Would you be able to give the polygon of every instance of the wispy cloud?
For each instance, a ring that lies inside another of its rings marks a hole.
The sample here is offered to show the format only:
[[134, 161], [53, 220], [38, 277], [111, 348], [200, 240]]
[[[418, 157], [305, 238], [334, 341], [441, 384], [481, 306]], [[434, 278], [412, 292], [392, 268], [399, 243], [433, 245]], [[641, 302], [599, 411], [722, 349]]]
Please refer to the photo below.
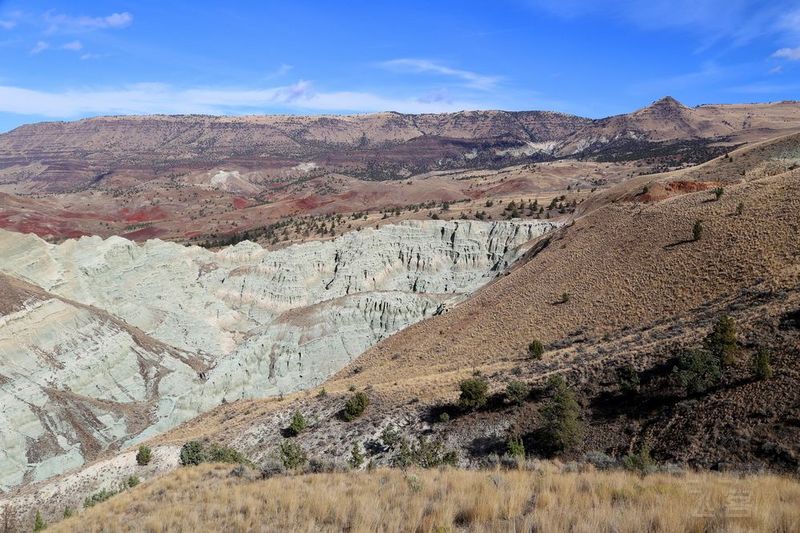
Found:
[[98, 59], [106, 57], [108, 57], [108, 54], [86, 53], [85, 53], [80, 56], [81, 61], [82, 60], [87, 60]]
[[83, 45], [80, 41], [76, 40], [75, 41], [71, 41], [55, 47], [46, 41], [38, 41], [30, 51], [30, 54], [36, 55], [48, 50], [64, 50], [74, 52], [78, 52], [84, 49]]
[[796, 93], [800, 88], [800, 84], [796, 83], [779, 84], [767, 83], [753, 83], [732, 87], [725, 90], [728, 92], [739, 94], [760, 95], [771, 95], [791, 93]]
[[796, 35], [800, 35], [800, 8], [796, 8], [792, 10], [785, 10], [778, 20], [777, 25], [777, 29]]
[[43, 16], [47, 33], [69, 32], [79, 32], [103, 29], [118, 29], [130, 26], [133, 22], [133, 16], [130, 12], [113, 13], [109, 15], [97, 17], [85, 16], [72, 16], [64, 14], [58, 14], [48, 10]]
[[64, 44], [61, 48], [65, 50], [75, 51], [79, 51], [83, 49], [83, 46], [81, 42], [76, 40], [77, 41], [72, 41]]
[[707, 48], [709, 44], [723, 42], [727, 45], [743, 45], [758, 37], [784, 32], [792, 25], [787, 15], [796, 4], [796, 0], [774, 0], [767, 2], [760, 0], [599, 0], [588, 2], [581, 0], [517, 0], [527, 5], [563, 18], [592, 17], [601, 17], [627, 24], [646, 31], [669, 30], [680, 30], [695, 33], [705, 44], [703, 48]]
[[268, 77], [280, 77], [285, 75], [289, 73], [293, 69], [292, 65], [285, 64], [281, 64], [277, 69], [268, 75]]
[[778, 50], [772, 54], [772, 57], [786, 59], [794, 61], [800, 61], [800, 47], [795, 48], [783, 48]]
[[30, 54], [36, 55], [44, 51], [49, 49], [50, 47], [49, 43], [48, 43], [44, 41], [38, 41], [30, 51]]
[[[3, 18], [0, 18], [0, 29], [7, 30], [11, 30], [18, 26], [20, 20], [23, 16], [23, 12], [16, 10], [18, 11], [5, 12]], [[0, 5], [2, 4], [2, 0], [0, 0]]]
[[652, 79], [636, 83], [631, 88], [632, 94], [639, 95], [651, 94], [671, 95], [689, 88], [706, 86], [718, 84], [723, 81], [734, 78], [746, 70], [745, 66], [739, 65], [721, 66], [712, 62], [707, 62], [698, 70], [661, 78]]
[[496, 87], [502, 79], [501, 77], [485, 75], [470, 71], [448, 67], [437, 62], [425, 59], [407, 58], [401, 58], [387, 61], [380, 63], [381, 68], [398, 72], [408, 72], [418, 74], [431, 74], [453, 78], [461, 81], [465, 86], [476, 89], [485, 90], [490, 90]]
[[395, 97], [360, 91], [316, 91], [309, 82], [301, 81], [292, 85], [263, 88], [180, 88], [158, 83], [141, 83], [117, 88], [73, 90], [50, 92], [11, 86], [0, 86], [0, 112], [61, 118], [73, 118], [81, 116], [103, 114], [188, 114], [192, 113], [217, 114], [257, 113], [284, 110], [328, 112], [361, 112], [394, 111], [411, 113], [446, 112], [468, 109], [485, 109], [498, 107], [487, 102], [413, 97]]

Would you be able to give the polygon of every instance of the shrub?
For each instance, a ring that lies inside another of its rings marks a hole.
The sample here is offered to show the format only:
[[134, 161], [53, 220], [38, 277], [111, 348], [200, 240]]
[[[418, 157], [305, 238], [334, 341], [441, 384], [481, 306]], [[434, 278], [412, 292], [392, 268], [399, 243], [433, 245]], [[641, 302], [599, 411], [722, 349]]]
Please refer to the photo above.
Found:
[[580, 407], [575, 398], [575, 394], [569, 387], [562, 376], [558, 375], [550, 379], [549, 386], [554, 392], [553, 396], [547, 404], [542, 408], [542, 416], [544, 420], [544, 435], [547, 443], [554, 451], [564, 451], [570, 449], [580, 441], [583, 433], [583, 427], [580, 417]]
[[438, 419], [440, 423], [447, 423], [450, 421], [450, 417], [449, 413], [445, 412], [441, 412], [438, 418]]
[[37, 509], [35, 516], [33, 528], [33, 532], [38, 532], [44, 530], [47, 526], [47, 524], [42, 517], [41, 513]]
[[242, 454], [233, 448], [212, 444], [207, 447], [202, 443], [198, 441], [189, 441], [182, 446], [180, 454], [181, 464], [185, 466], [194, 465], [198, 465], [205, 462], [230, 463], [249, 464], [249, 460]]
[[300, 411], [295, 411], [289, 426], [289, 431], [292, 435], [297, 436], [308, 426], [305, 419]]
[[702, 236], [704, 228], [701, 220], [696, 220], [693, 226], [692, 232], [694, 241], [699, 241]]
[[564, 292], [561, 297], [560, 303], [565, 304], [569, 302], [570, 300], [570, 294], [566, 292]]
[[307, 460], [307, 455], [301, 446], [294, 441], [290, 440], [284, 440], [280, 446], [280, 454], [281, 460], [285, 468], [292, 470], [299, 468], [306, 464]]
[[365, 459], [364, 455], [361, 450], [361, 446], [357, 443], [354, 443], [351, 450], [351, 456], [348, 462], [352, 469], [356, 469], [360, 468], [363, 464]]
[[140, 481], [139, 477], [135, 475], [131, 475], [126, 479], [125, 484], [128, 488], [132, 488], [136, 486], [140, 483]]
[[230, 471], [230, 476], [234, 477], [241, 478], [245, 477], [250, 471], [248, 467], [243, 464], [239, 464]]
[[479, 378], [472, 378], [460, 382], [460, 396], [459, 405], [466, 410], [473, 410], [481, 407], [485, 405], [487, 401], [488, 384], [483, 380]]
[[459, 457], [457, 451], [453, 450], [448, 450], [442, 454], [441, 461], [441, 465], [453, 466], [454, 467], [458, 465]]
[[228, 463], [232, 463], [245, 464], [249, 463], [248, 459], [241, 453], [234, 449], [229, 447], [212, 444], [205, 452], [205, 458], [207, 462]]
[[722, 197], [724, 193], [724, 189], [722, 187], [718, 187], [713, 190], [713, 192], [716, 200], [718, 201]]
[[346, 421], [351, 421], [361, 416], [366, 408], [369, 404], [369, 399], [365, 392], [357, 392], [346, 402], [343, 413], [343, 416]]
[[620, 391], [624, 394], [637, 394], [640, 389], [640, 378], [638, 373], [632, 365], [626, 365], [617, 369], [617, 374]]
[[521, 405], [528, 396], [530, 391], [528, 386], [522, 381], [515, 380], [508, 383], [506, 390], [506, 396], [512, 404]]
[[753, 356], [752, 367], [753, 374], [756, 379], [761, 380], [768, 379], [773, 376], [773, 370], [770, 363], [771, 357], [770, 349], [761, 346]]
[[704, 348], [710, 352], [719, 359], [722, 365], [729, 365], [735, 362], [735, 358], [737, 345], [736, 334], [736, 325], [734, 320], [729, 315], [720, 317], [704, 340]]
[[542, 342], [537, 339], [533, 339], [530, 343], [528, 347], [528, 353], [531, 358], [535, 359], [539, 359], [543, 356], [544, 350], [544, 346]]
[[509, 455], [516, 458], [521, 460], [525, 458], [525, 450], [524, 445], [521, 438], [517, 436], [509, 436], [506, 443], [506, 448]]
[[402, 439], [398, 450], [392, 460], [393, 467], [404, 469], [413, 465], [413, 453], [411, 447], [406, 439]]
[[588, 451], [584, 456], [584, 460], [599, 470], [607, 470], [618, 467], [618, 463], [616, 459], [603, 452], [594, 450], [596, 451]]
[[152, 456], [152, 451], [148, 446], [140, 445], [136, 457], [137, 465], [144, 466], [150, 463]]
[[381, 439], [384, 445], [385, 446], [390, 449], [394, 449], [396, 445], [400, 442], [401, 438], [399, 431], [391, 424], [385, 428], [381, 434]]
[[623, 466], [628, 470], [635, 471], [642, 475], [645, 475], [651, 473], [655, 470], [655, 465], [650, 455], [650, 451], [649, 446], [645, 444], [641, 448], [637, 453], [626, 455], [622, 461]]
[[306, 467], [305, 471], [311, 473], [331, 473], [337, 471], [337, 467], [336, 463], [330, 460], [321, 459], [317, 458], [310, 458]]
[[189, 441], [182, 446], [180, 453], [180, 461], [183, 466], [196, 465], [203, 463], [206, 459], [202, 443], [198, 441]]
[[286, 469], [282, 461], [283, 460], [279, 461], [274, 459], [269, 459], [261, 466], [261, 474], [262, 478], [267, 479], [275, 476], [284, 474]]
[[744, 204], [743, 202], [739, 202], [737, 205], [736, 210], [736, 214], [738, 215], [742, 215], [744, 210]]
[[453, 451], [445, 451], [443, 442], [437, 439], [429, 440], [422, 436], [420, 436], [416, 445], [412, 447], [412, 455], [414, 463], [423, 468], [433, 468], [447, 464], [454, 465], [457, 461], [457, 457]]
[[417, 444], [411, 445], [405, 438], [401, 442], [398, 452], [393, 459], [393, 466], [401, 468], [406, 468], [414, 465], [424, 468], [433, 468], [446, 465], [455, 466], [458, 462], [458, 454], [453, 450], [446, 450], [444, 444], [440, 439], [427, 440], [424, 436], [419, 436]]
[[709, 351], [699, 349], [689, 351], [682, 354], [679, 359], [678, 364], [673, 370], [673, 373], [676, 377], [680, 386], [684, 388], [688, 394], [700, 393], [704, 392], [719, 382], [721, 378], [721, 366], [719, 358]]
[[84, 508], [89, 508], [97, 504], [107, 500], [117, 494], [117, 491], [103, 489], [85, 498], [84, 503]]
[[63, 513], [63, 517], [64, 519], [69, 518], [74, 515], [74, 509], [68, 506], [66, 508], [65, 506]]

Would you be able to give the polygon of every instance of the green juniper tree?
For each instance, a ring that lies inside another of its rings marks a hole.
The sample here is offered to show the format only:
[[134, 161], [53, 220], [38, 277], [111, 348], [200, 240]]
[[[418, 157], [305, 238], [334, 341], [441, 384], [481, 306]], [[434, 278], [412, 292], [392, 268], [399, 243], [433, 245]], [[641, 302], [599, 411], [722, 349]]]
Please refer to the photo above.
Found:
[[576, 445], [582, 437], [583, 431], [583, 425], [580, 417], [581, 411], [574, 392], [567, 384], [562, 376], [558, 375], [551, 378], [549, 385], [554, 395], [542, 410], [542, 416], [544, 420], [544, 435], [551, 448], [555, 451], [565, 451]]

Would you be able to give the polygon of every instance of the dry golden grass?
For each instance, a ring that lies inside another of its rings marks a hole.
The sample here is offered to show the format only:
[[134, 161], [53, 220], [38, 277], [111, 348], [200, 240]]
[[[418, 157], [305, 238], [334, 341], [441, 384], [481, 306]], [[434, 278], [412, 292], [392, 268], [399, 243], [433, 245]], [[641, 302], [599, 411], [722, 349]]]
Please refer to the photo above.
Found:
[[774, 476], [738, 477], [718, 474], [652, 475], [642, 478], [628, 472], [562, 472], [556, 465], [545, 463], [532, 470], [489, 471], [445, 470], [414, 471], [378, 470], [373, 472], [321, 474], [254, 480], [232, 476], [230, 465], [208, 465], [183, 469], [138, 487], [53, 526], [51, 531], [342, 531], [562, 531], [589, 532], [696, 531], [797, 531], [800, 526], [800, 484], [795, 480]]

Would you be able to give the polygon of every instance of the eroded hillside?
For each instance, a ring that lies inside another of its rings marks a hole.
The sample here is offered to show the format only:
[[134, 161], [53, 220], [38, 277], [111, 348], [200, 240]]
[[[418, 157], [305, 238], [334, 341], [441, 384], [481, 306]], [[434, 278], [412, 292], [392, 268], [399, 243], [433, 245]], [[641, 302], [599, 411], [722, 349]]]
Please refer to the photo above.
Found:
[[441, 312], [499, 274], [527, 249], [527, 244], [556, 226], [543, 222], [431, 222], [414, 222], [351, 233], [332, 241], [309, 243], [270, 252], [250, 242], [216, 252], [159, 241], [139, 245], [121, 238], [84, 238], [53, 246], [32, 235], [0, 232], [0, 265], [9, 308], [0, 321], [0, 365], [3, 426], [19, 429], [3, 433], [2, 484], [8, 487], [24, 481], [38, 480], [79, 465], [109, 447], [117, 448], [152, 436], [227, 401], [286, 393], [317, 385], [374, 343], [414, 322]]
[[215, 246], [248, 239], [271, 245], [326, 238], [359, 228], [409, 219], [450, 219], [495, 220], [509, 217], [501, 202], [539, 200], [540, 218], [563, 215], [590, 190], [602, 189], [638, 175], [682, 168], [707, 161], [732, 149], [800, 129], [800, 106], [795, 102], [687, 107], [668, 97], [634, 112], [595, 120], [556, 113], [485, 111], [422, 115], [390, 113], [338, 117], [264, 116], [236, 117], [187, 116], [100, 117], [73, 122], [30, 124], [0, 136], [0, 227], [57, 241], [84, 235], [120, 235], [139, 241], [155, 238]]

